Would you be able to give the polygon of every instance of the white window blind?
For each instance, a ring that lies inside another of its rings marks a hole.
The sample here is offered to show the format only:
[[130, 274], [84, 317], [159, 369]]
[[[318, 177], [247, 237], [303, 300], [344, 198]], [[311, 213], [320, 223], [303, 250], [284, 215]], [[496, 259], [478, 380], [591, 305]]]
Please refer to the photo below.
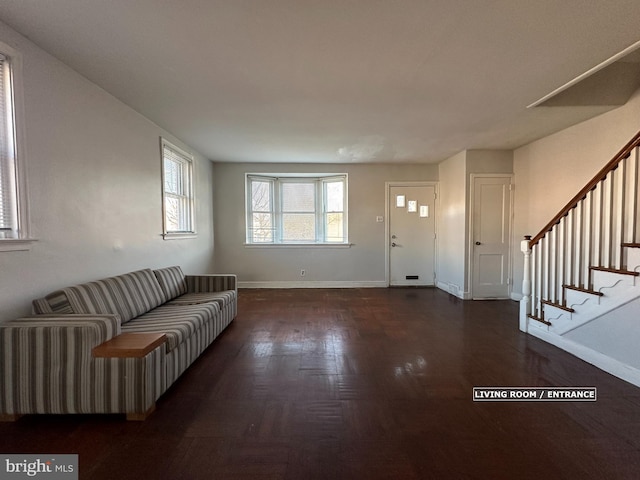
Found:
[[19, 239], [19, 223], [17, 193], [16, 161], [15, 154], [13, 99], [11, 85], [11, 75], [9, 59], [0, 53], [0, 239]]
[[286, 182], [282, 184], [282, 240], [284, 243], [293, 242], [316, 242], [316, 182], [302, 182], [298, 180], [293, 182]]
[[164, 140], [162, 144], [163, 154], [163, 185], [164, 235], [181, 234], [191, 234], [195, 233], [193, 218], [192, 157]]

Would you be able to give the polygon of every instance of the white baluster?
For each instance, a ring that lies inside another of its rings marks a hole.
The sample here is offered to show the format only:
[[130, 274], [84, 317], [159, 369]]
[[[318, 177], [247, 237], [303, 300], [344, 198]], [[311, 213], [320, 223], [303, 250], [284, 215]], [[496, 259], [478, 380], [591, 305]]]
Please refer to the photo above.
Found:
[[590, 288], [590, 284], [589, 267], [593, 265], [595, 233], [594, 220], [594, 206], [595, 204], [593, 192], [591, 190], [588, 194], [584, 202], [583, 228], [584, 248], [584, 253], [582, 256], [581, 264], [582, 268], [581, 279], [581, 283], [580, 287], [587, 289]]
[[627, 164], [625, 176], [625, 197], [626, 213], [624, 216], [625, 222], [623, 232], [623, 243], [634, 243], [635, 239], [635, 229], [638, 198], [637, 171], [637, 148], [626, 160]]
[[603, 190], [602, 203], [602, 209], [601, 213], [602, 217], [602, 244], [601, 248], [602, 256], [602, 261], [601, 266], [609, 268], [613, 268], [611, 255], [612, 241], [613, 219], [613, 203], [614, 197], [613, 192], [615, 173], [615, 171], [611, 171], [602, 183]]
[[538, 293], [537, 288], [539, 275], [537, 255], [538, 247], [536, 244], [531, 250], [529, 265], [530, 263], [530, 290], [531, 288], [529, 311], [532, 315], [537, 316], [536, 306], [538, 301]]
[[633, 198], [632, 205], [634, 205], [634, 214], [631, 218], [633, 224], [631, 229], [632, 233], [632, 239], [630, 243], [636, 243], [640, 242], [640, 209], [638, 205], [640, 198], [639, 192], [640, 162], [640, 147], [634, 149], [633, 155], [634, 161], [634, 170], [632, 182], [632, 189], [631, 187]]
[[[567, 215], [565, 225], [565, 239], [564, 248], [566, 252], [565, 257], [566, 256], [563, 285], [573, 285], [575, 257], [576, 251], [576, 240], [575, 236], [576, 228], [576, 208], [572, 208]], [[564, 289], [562, 288], [561, 304], [565, 304], [565, 300]]]
[[520, 303], [520, 330], [527, 333], [528, 320], [529, 322], [528, 314], [532, 312], [530, 308], [531, 304], [531, 273], [530, 264], [531, 250], [529, 247], [530, 236], [525, 236], [523, 241], [521, 241], [521, 250], [524, 255], [524, 269], [522, 289], [523, 298]]
[[599, 182], [597, 188], [592, 191], [593, 199], [594, 199], [593, 208], [591, 214], [593, 233], [593, 246], [592, 250], [593, 256], [591, 263], [591, 266], [604, 266], [603, 262], [602, 247], [603, 213], [602, 215], [603, 205], [603, 182]]
[[551, 235], [549, 231], [540, 241], [542, 253], [541, 256], [542, 265], [541, 274], [541, 278], [540, 301], [550, 299], [550, 280], [552, 268], [552, 254], [550, 245], [551, 243]]
[[584, 245], [583, 226], [585, 199], [582, 199], [574, 210], [574, 220], [575, 220], [573, 233], [575, 238], [574, 245], [575, 252], [574, 255], [574, 268], [572, 276], [572, 280], [570, 284], [574, 286], [581, 286], [582, 275], [581, 268], [584, 261], [582, 257], [586, 255]]
[[613, 268], [621, 269], [624, 262], [622, 258], [622, 248], [621, 246], [624, 241], [624, 234], [626, 218], [626, 190], [627, 160], [623, 159], [620, 163], [616, 171], [615, 184], [615, 196], [614, 200], [615, 206], [613, 213], [614, 217], [614, 229], [612, 243]]
[[556, 246], [556, 280], [553, 300], [557, 303], [562, 304], [562, 285], [564, 284], [566, 275], [566, 256], [567, 246], [566, 241], [567, 215], [561, 219], [559, 224], [556, 227], [557, 234], [555, 248]]

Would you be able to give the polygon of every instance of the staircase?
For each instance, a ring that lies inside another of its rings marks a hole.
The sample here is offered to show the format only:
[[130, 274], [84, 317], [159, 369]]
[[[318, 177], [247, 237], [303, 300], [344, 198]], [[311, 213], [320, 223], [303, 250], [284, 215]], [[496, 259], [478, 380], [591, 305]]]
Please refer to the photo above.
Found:
[[[615, 337], [627, 337], [618, 319], [640, 311], [640, 131], [579, 193], [533, 238], [527, 236], [521, 243], [524, 260], [523, 298], [520, 305], [520, 329], [544, 339], [612, 373], [640, 386], [640, 355], [628, 352], [621, 354], [615, 349]], [[576, 342], [576, 338], [584, 338], [588, 331], [591, 336], [611, 333], [601, 348], [597, 339], [590, 339], [585, 343]], [[640, 329], [640, 324], [628, 334], [640, 336], [634, 332]]]

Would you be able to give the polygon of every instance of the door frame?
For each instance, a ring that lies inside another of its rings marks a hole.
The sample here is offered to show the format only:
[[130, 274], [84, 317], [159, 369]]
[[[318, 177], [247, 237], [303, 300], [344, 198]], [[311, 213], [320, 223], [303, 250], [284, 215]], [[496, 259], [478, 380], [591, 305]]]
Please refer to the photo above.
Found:
[[437, 285], [437, 264], [438, 239], [437, 232], [439, 216], [439, 193], [438, 188], [439, 182], [433, 181], [387, 181], [385, 184], [385, 255], [385, 282], [387, 287], [390, 287], [390, 197], [390, 191], [391, 187], [433, 186], [435, 191], [434, 210], [434, 233], [435, 237], [434, 242], [434, 285]]
[[[475, 269], [474, 254], [474, 236], [475, 192], [475, 178], [509, 178], [511, 183], [509, 199], [510, 208], [508, 241], [508, 263], [507, 267], [508, 271], [508, 286], [507, 297], [510, 298], [513, 290], [513, 252], [514, 210], [514, 193], [515, 189], [514, 180], [514, 174], [510, 173], [470, 173], [469, 198], [469, 219], [468, 250], [468, 267], [467, 265], [470, 297], [475, 300], [476, 298], [473, 291], [474, 285], [474, 273]], [[486, 300], [482, 298], [478, 300]]]

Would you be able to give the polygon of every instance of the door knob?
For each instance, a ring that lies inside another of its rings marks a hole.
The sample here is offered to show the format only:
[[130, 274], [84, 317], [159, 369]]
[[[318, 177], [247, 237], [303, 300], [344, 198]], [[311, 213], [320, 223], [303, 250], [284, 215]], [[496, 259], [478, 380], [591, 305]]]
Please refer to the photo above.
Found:
[[391, 237], [392, 239], [396, 239], [397, 238], [396, 235], [392, 235]]
[[396, 247], [398, 245], [394, 242], [392, 242], [391, 245], [392, 247]]
[[475, 245], [481, 245], [481, 242], [477, 241], [476, 240]]

